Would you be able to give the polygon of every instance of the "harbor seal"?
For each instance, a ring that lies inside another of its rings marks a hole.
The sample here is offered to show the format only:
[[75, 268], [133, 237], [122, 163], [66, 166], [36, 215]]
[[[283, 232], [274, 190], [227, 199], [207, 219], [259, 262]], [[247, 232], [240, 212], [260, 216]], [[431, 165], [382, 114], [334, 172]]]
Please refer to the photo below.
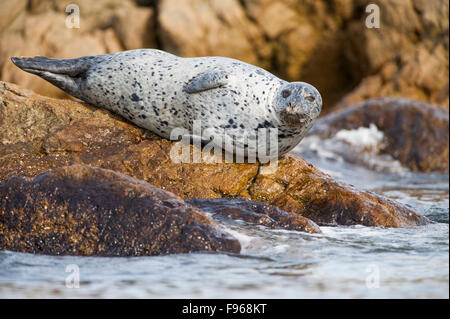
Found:
[[[173, 128], [184, 128], [192, 135], [195, 122], [200, 123], [202, 131], [208, 130], [210, 139], [220, 141], [222, 147], [229, 144], [246, 153], [257, 151], [257, 145], [248, 142], [257, 139], [262, 129], [276, 129], [277, 152], [276, 156], [280, 157], [298, 144], [319, 116], [322, 105], [321, 95], [312, 85], [302, 82], [286, 82], [263, 69], [231, 58], [214, 57], [183, 58], [155, 49], [140, 49], [108, 54], [82, 57], [71, 59], [57, 59], [45, 57], [12, 57], [12, 62], [24, 71], [38, 75], [73, 96], [91, 104], [107, 109], [124, 117], [135, 124], [151, 131], [164, 138], [170, 139]], [[267, 133], [264, 142], [268, 141]]]

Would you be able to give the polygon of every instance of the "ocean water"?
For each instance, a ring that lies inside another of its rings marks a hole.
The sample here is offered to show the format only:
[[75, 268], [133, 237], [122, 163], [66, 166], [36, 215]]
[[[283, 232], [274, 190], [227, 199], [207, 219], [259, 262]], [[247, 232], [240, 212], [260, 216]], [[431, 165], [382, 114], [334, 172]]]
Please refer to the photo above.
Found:
[[[429, 225], [407, 229], [374, 228], [361, 226], [343, 227], [321, 227], [324, 234], [307, 234], [283, 230], [273, 230], [248, 225], [240, 221], [219, 221], [220, 224], [239, 239], [243, 248], [241, 254], [202, 253], [146, 257], [120, 258], [88, 257], [60, 257], [26, 254], [0, 250], [0, 298], [26, 297], [31, 298], [449, 298], [449, 174], [413, 174], [391, 159], [374, 155], [362, 160], [367, 160], [364, 165], [349, 162], [333, 149], [337, 143], [319, 143], [313, 138], [307, 138], [294, 151], [336, 179], [363, 189], [371, 190], [410, 206], [435, 222]], [[381, 173], [373, 170], [373, 163], [382, 164]], [[73, 285], [74, 273], [79, 274], [79, 285]]]

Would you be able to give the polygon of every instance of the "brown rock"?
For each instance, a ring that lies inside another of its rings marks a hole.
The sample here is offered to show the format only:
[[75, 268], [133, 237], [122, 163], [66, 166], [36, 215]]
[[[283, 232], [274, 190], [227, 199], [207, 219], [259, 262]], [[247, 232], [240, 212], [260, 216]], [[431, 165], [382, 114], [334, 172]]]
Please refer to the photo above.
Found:
[[236, 58], [251, 63], [257, 63], [258, 59], [257, 47], [255, 47], [255, 41], [261, 40], [262, 36], [252, 21], [247, 18], [245, 12], [237, 0], [222, 1], [218, 0], [207, 1], [201, 0], [188, 0], [181, 6], [177, 0], [162, 0], [158, 7], [158, 20], [161, 42], [164, 49], [175, 54], [188, 57], [218, 55]]
[[343, 108], [370, 98], [385, 97], [406, 97], [431, 102], [443, 108], [448, 108], [449, 98], [449, 70], [448, 33], [447, 36], [447, 44], [443, 41], [439, 41], [435, 43], [426, 40], [418, 45], [402, 51], [401, 56], [396, 56], [383, 63], [379, 73], [365, 77], [357, 86], [340, 101], [336, 104], [339, 108]]
[[250, 224], [261, 225], [272, 229], [283, 228], [281, 229], [293, 230], [311, 233], [321, 233], [319, 226], [309, 219], [294, 213], [288, 213], [281, 210], [276, 207], [259, 202], [251, 201], [240, 198], [224, 198], [220, 199], [194, 199], [186, 200], [186, 202], [206, 212], [211, 213], [213, 217], [219, 216], [242, 220]]
[[[448, 109], [448, 93], [444, 94], [446, 87], [448, 92], [449, 64], [448, 24], [449, 10], [448, 1], [423, 1], [374, 1], [380, 8], [380, 29], [369, 29], [364, 27], [357, 21], [351, 21], [348, 25], [348, 31], [350, 43], [345, 49], [345, 56], [351, 63], [353, 67], [349, 69], [353, 74], [353, 78], [363, 78], [359, 85], [338, 104], [347, 106], [368, 98], [392, 96], [412, 98], [432, 102]], [[383, 78], [377, 81], [379, 86], [368, 85], [366, 78]], [[391, 71], [389, 75], [383, 74], [384, 69], [393, 63], [396, 69]], [[358, 0], [359, 4], [364, 4], [364, 0]]]
[[154, 20], [152, 8], [144, 7], [137, 7], [132, 0], [100, 0], [96, 1], [82, 0], [76, 2], [80, 11], [80, 28], [67, 28], [65, 23], [68, 15], [65, 11], [67, 5], [74, 1], [41, 0], [39, 1], [30, 1], [28, 6], [22, 5], [15, 6], [14, 12], [8, 24], [3, 27], [4, 31], [0, 35], [0, 71], [1, 79], [19, 84], [45, 95], [56, 97], [69, 97], [67, 94], [45, 81], [19, 70], [10, 63], [10, 56], [30, 56], [41, 55], [60, 58], [71, 58], [88, 55], [102, 54], [138, 48], [155, 46]]
[[388, 154], [405, 166], [414, 171], [431, 172], [431, 171], [448, 172], [449, 168], [449, 111], [428, 103], [406, 99], [390, 98], [368, 100], [357, 104], [349, 108], [332, 113], [320, 119], [310, 132], [308, 136], [317, 135], [323, 138], [331, 138], [342, 129], [353, 130], [362, 127], [368, 127], [373, 123], [384, 135], [384, 140], [378, 152], [382, 154]]
[[3, 0], [1, 4], [2, 8], [0, 11], [0, 35], [5, 27], [6, 27], [22, 13], [25, 9], [27, 4], [27, 0]]
[[428, 220], [399, 204], [369, 192], [361, 192], [349, 186], [338, 183], [303, 160], [293, 156], [287, 156], [278, 161], [278, 169], [272, 173], [264, 165], [241, 163], [176, 163], [171, 160], [169, 154], [174, 143], [156, 136], [150, 132], [130, 124], [106, 111], [69, 100], [58, 100], [46, 98], [21, 90], [12, 84], [0, 83], [0, 168], [0, 182], [16, 175], [31, 177], [50, 169], [75, 164], [86, 164], [113, 170], [148, 182], [185, 198], [209, 198], [242, 197], [271, 204], [290, 212], [296, 212], [307, 217], [320, 224], [360, 224], [374, 226], [399, 227], [423, 224]]
[[156, 48], [155, 27], [155, 17], [153, 8], [145, 7], [146, 8], [129, 5], [129, 6], [120, 8], [115, 14], [113, 20], [114, 29], [119, 38], [123, 48], [127, 50], [145, 48]]
[[144, 47], [155, 47], [184, 56], [220, 55], [235, 58], [263, 67], [289, 81], [306, 81], [318, 88], [324, 99], [324, 111], [335, 105], [347, 106], [368, 98], [392, 96], [423, 100], [448, 108], [449, 48], [448, 34], [449, 5], [447, 0], [371, 1], [380, 7], [381, 29], [370, 29], [365, 27], [367, 0], [361, 0], [186, 0], [182, 5], [176, 0], [153, 1], [149, 0], [79, 0], [81, 19], [81, 29], [67, 29], [64, 24], [67, 15], [64, 10], [71, 0], [45, 0], [15, 1], [7, 0], [2, 8], [6, 18], [0, 18], [0, 79], [18, 84], [49, 96], [67, 97], [63, 92], [37, 77], [22, 72], [10, 63], [9, 57], [15, 55], [43, 55], [61, 58], [67, 58]]
[[219, 229], [215, 222], [197, 209], [187, 204], [178, 196], [127, 176], [108, 170], [86, 166], [76, 165], [57, 169], [41, 174], [31, 181], [16, 177], [0, 185], [0, 248], [23, 252], [56, 255], [109, 256], [141, 256], [200, 251], [225, 251], [238, 253], [240, 249], [239, 242]]
[[[327, 1], [259, 0], [228, 1], [218, 6], [219, 1], [194, 0], [185, 6], [178, 6], [174, 0], [163, 0], [159, 7], [158, 25], [161, 29], [162, 48], [183, 56], [222, 55], [236, 58], [265, 67], [289, 81], [306, 81], [316, 86], [323, 95], [325, 109], [340, 101], [339, 105], [348, 105], [368, 97], [403, 96], [432, 102], [448, 108], [448, 2], [444, 0], [435, 1], [431, 4], [421, 1], [374, 1], [380, 8], [382, 29], [370, 29], [365, 26], [367, 0], [348, 1], [344, 0]], [[367, 79], [380, 76], [380, 70], [393, 63], [397, 65], [398, 70], [380, 83], [378, 87], [370, 86], [366, 88]], [[414, 71], [414, 77], [407, 74], [412, 67]], [[186, 33], [186, 28], [192, 32]]]

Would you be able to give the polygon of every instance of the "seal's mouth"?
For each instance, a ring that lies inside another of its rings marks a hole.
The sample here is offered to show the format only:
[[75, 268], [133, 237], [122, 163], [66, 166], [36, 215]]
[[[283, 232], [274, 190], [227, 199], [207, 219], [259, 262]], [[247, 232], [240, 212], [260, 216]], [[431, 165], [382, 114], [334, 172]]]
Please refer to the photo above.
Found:
[[299, 106], [289, 104], [284, 110], [281, 114], [281, 120], [287, 124], [285, 125], [292, 126], [296, 126], [301, 125], [307, 122], [308, 120], [308, 115], [301, 111], [300, 110]]
[[287, 125], [291, 126], [295, 126], [303, 124], [307, 122], [308, 118], [306, 115], [302, 114], [303, 115], [297, 114], [284, 114], [282, 115], [282, 119]]

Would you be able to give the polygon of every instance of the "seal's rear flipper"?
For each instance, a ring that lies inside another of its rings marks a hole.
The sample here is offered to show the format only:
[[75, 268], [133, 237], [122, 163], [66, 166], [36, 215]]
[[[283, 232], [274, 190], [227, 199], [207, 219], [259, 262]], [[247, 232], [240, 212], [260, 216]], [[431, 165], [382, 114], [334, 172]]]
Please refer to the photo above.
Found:
[[71, 59], [60, 59], [50, 58], [41, 56], [37, 56], [32, 58], [26, 57], [12, 57], [11, 59], [14, 64], [20, 68], [28, 72], [33, 73], [37, 71], [44, 71], [52, 73], [68, 75], [74, 77], [79, 75], [87, 71], [91, 65], [93, 57], [86, 57]]
[[16, 57], [11, 58], [12, 62], [18, 67], [25, 71], [39, 76], [63, 90], [72, 95], [80, 98], [79, 86], [80, 82], [87, 70], [91, 67], [94, 57], [86, 57], [71, 59], [57, 59], [39, 56], [31, 58], [25, 57], [20, 58]]

